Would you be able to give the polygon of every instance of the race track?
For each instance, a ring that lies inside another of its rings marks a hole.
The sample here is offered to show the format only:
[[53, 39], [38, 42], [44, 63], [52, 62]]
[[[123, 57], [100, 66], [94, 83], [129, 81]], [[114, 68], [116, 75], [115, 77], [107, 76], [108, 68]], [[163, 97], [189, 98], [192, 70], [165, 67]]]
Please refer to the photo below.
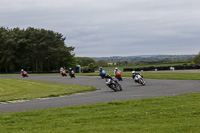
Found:
[[[146, 85], [144, 86], [140, 85], [136, 83], [130, 78], [125, 78], [119, 82], [122, 86], [123, 90], [119, 92], [115, 92], [108, 88], [105, 83], [105, 79], [101, 79], [100, 77], [78, 76], [74, 79], [68, 77], [54, 76], [30, 76], [25, 79], [33, 80], [53, 82], [71, 84], [81, 85], [88, 86], [92, 86], [98, 88], [98, 90], [93, 92], [85, 93], [81, 94], [77, 94], [69, 96], [53, 98], [43, 99], [39, 99], [28, 101], [21, 102], [11, 103], [0, 104], [0, 113], [20, 112], [21, 111], [35, 110], [51, 108], [55, 108], [71, 106], [75, 106], [91, 104], [112, 101], [117, 101], [131, 99], [138, 99], [154, 97], [171, 96], [180, 94], [200, 92], [200, 80], [160, 80], [146, 79]], [[12, 77], [15, 78], [23, 78], [21, 77]]]

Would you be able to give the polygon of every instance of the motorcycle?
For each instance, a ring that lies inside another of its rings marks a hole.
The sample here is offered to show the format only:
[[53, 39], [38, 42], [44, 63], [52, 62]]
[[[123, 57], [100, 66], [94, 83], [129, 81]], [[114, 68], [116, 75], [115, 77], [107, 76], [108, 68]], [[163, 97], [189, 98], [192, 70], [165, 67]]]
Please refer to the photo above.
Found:
[[67, 78], [66, 70], [63, 70], [61, 73], [61, 74], [64, 78], [65, 75]]
[[118, 72], [117, 74], [116, 72], [115, 78], [119, 80], [117, 81], [122, 81], [122, 77], [120, 72]]
[[75, 73], [72, 69], [71, 73], [70, 71], [69, 74], [71, 78], [75, 78]]
[[99, 75], [100, 75], [100, 76], [102, 79], [105, 78], [106, 72], [105, 70], [102, 70]]
[[122, 88], [120, 84], [115, 80], [108, 78], [106, 78], [106, 85], [110, 88], [115, 91], [122, 91]]
[[143, 77], [140, 75], [136, 75], [135, 78], [135, 82], [139, 82], [138, 83], [143, 85], [144, 86], [145, 85], [145, 81]]
[[25, 71], [21, 73], [22, 77], [28, 77], [27, 71], [26, 73]]

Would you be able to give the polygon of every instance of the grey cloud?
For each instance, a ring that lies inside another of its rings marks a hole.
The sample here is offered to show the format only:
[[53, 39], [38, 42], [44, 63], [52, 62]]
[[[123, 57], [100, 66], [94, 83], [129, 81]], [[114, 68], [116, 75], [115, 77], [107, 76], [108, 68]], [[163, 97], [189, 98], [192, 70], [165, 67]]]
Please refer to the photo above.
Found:
[[200, 31], [198, 30], [200, 26], [200, 18], [198, 17], [200, 14], [200, 1], [196, 0], [175, 0], [171, 1], [163, 0], [89, 0], [60, 0], [56, 1], [52, 0], [18, 0], [14, 1], [8, 0], [0, 0], [0, 12], [1, 26], [9, 27], [10, 28], [17, 27], [26, 28], [30, 26], [32, 27], [49, 29], [63, 34], [66, 38], [66, 46], [75, 46], [75, 52], [77, 56], [115, 56], [151, 54], [197, 54], [199, 51], [199, 46], [200, 38], [199, 40]]

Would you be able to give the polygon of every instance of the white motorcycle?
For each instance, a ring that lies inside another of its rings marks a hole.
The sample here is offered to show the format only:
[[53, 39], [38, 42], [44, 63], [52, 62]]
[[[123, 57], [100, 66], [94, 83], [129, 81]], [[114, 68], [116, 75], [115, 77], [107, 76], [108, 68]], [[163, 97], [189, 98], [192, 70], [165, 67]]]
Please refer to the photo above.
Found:
[[145, 81], [143, 77], [140, 75], [136, 75], [135, 78], [135, 82], [139, 82], [138, 83], [143, 85], [144, 86], [145, 85]]
[[135, 81], [136, 82], [143, 85], [144, 87], [145, 83], [145, 81], [143, 77], [143, 76], [138, 73], [137, 73], [134, 71], [132, 71], [132, 77]]

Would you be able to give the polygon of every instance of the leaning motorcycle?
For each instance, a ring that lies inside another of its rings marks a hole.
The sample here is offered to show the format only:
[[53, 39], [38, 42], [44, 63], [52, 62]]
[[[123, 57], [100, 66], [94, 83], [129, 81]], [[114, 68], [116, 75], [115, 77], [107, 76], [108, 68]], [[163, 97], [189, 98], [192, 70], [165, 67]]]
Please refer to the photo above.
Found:
[[122, 88], [120, 84], [115, 80], [113, 80], [109, 78], [107, 78], [106, 81], [106, 85], [110, 88], [115, 91], [122, 91]]
[[117, 81], [122, 81], [122, 77], [120, 72], [118, 72], [117, 74], [116, 72], [115, 78], [119, 80]]
[[25, 71], [21, 73], [22, 77], [28, 77], [27, 71], [26, 73]]
[[99, 73], [101, 74], [99, 74], [102, 79], [105, 78], [106, 72], [105, 70], [101, 70], [103, 71]]
[[61, 75], [64, 76], [62, 77], [67, 76], [66, 71], [67, 70], [65, 70], [61, 72]]
[[69, 74], [71, 78], [75, 78], [75, 72], [72, 70]]
[[138, 83], [143, 85], [144, 86], [145, 85], [145, 81], [143, 77], [140, 75], [136, 75], [135, 80], [135, 82], [139, 82]]

